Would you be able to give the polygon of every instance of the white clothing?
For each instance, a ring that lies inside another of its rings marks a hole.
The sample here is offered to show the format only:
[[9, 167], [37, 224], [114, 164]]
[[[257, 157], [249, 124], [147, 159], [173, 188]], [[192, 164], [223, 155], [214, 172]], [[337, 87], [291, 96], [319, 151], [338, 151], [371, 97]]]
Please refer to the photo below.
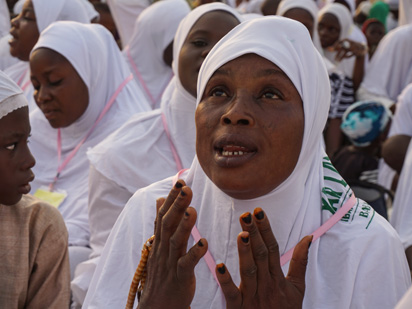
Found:
[[19, 59], [12, 56], [11, 55], [9, 49], [10, 51], [10, 46], [8, 42], [12, 37], [9, 33], [1, 38], [0, 39], [0, 70], [4, 71], [6, 69], [16, 63], [19, 62]]
[[0, 119], [6, 116], [10, 113], [22, 107], [27, 106], [27, 100], [24, 99], [23, 94], [20, 88], [4, 73], [0, 70]]
[[84, 7], [86, 13], [90, 22], [91, 22], [95, 19], [100, 17], [100, 15], [94, 7], [93, 5], [90, 1], [86, 0], [81, 0]]
[[408, 309], [412, 308], [412, 288], [410, 288], [405, 294], [395, 308], [396, 309]]
[[[178, 64], [178, 56], [185, 40], [192, 27], [200, 17], [211, 11], [222, 10], [234, 15], [240, 21], [240, 16], [233, 8], [221, 3], [213, 3], [200, 6], [189, 13], [178, 28], [174, 42], [174, 62], [173, 67], [175, 75], [163, 96], [161, 108], [156, 110], [134, 116], [118, 130], [87, 153], [91, 164], [89, 201], [90, 245], [93, 250], [90, 260], [81, 265], [72, 284], [74, 293], [79, 295], [77, 302], [81, 302], [86, 291], [108, 236], [118, 216], [131, 196], [137, 190], [167, 177], [175, 174], [182, 168], [189, 168], [195, 155], [195, 128], [194, 117], [196, 105], [196, 99], [183, 88], [179, 79]], [[162, 113], [165, 117], [170, 137], [169, 141], [162, 119]], [[176, 150], [181, 166], [175, 161], [172, 150], [172, 145]]]
[[[229, 33], [211, 50], [200, 69], [197, 90], [199, 103], [207, 83], [212, 74], [224, 64], [245, 54], [254, 53], [278, 65], [293, 83], [302, 99], [305, 117], [303, 139], [299, 159], [293, 171], [285, 181], [268, 194], [249, 200], [237, 200], [223, 193], [204, 173], [196, 157], [189, 171], [181, 176], [192, 189], [193, 195], [191, 204], [197, 211], [197, 226], [202, 236], [208, 240], [208, 248], [217, 263], [224, 262], [236, 284], [240, 281], [236, 236], [241, 230], [238, 220], [240, 214], [246, 211], [252, 212], [254, 207], [262, 207], [270, 220], [281, 254], [294, 246], [302, 237], [311, 233], [346, 201], [352, 192], [330, 163], [322, 148], [322, 132], [328, 115], [330, 95], [327, 72], [321, 57], [316, 51], [305, 27], [298, 22], [279, 17], [265, 17], [244, 22]], [[396, 233], [387, 222], [362, 201], [357, 201], [354, 209], [350, 212], [318, 241], [312, 243], [309, 253], [309, 263], [306, 275], [307, 284], [303, 308], [359, 308], [367, 306], [374, 308], [389, 308], [399, 300], [410, 284], [410, 275], [402, 247]], [[111, 308], [125, 306], [130, 283], [139, 260], [142, 245], [153, 232], [153, 221], [155, 217], [155, 198], [167, 195], [172, 185], [172, 177], [135, 192], [120, 216], [108, 239], [85, 301], [85, 308]], [[226, 308], [224, 297], [203, 259], [196, 265], [196, 291], [191, 307], [196, 308]], [[369, 284], [375, 282], [386, 282], [382, 287]], [[189, 241], [189, 248], [194, 243], [192, 237]], [[285, 273], [288, 268], [288, 263], [282, 268]], [[373, 258], [376, 253], [379, 257], [379, 261]], [[272, 31], [280, 28], [284, 31]]]
[[9, 33], [10, 27], [10, 17], [9, 10], [7, 5], [6, 0], [0, 0], [0, 38], [1, 38]]
[[412, 23], [412, 1], [408, 0], [400, 0], [399, 3], [399, 26], [403, 26]]
[[[43, 32], [33, 50], [40, 48], [49, 48], [64, 56], [72, 65], [88, 88], [89, 102], [85, 112], [72, 124], [64, 128], [60, 128], [62, 139], [62, 162], [58, 163], [57, 152], [57, 130], [52, 128], [39, 108], [30, 114], [30, 119], [33, 131], [30, 144], [30, 148], [37, 162], [33, 170], [36, 176], [32, 184], [33, 193], [41, 186], [47, 186], [53, 181], [58, 167], [79, 143], [94, 124], [108, 102], [122, 84], [131, 74], [110, 32], [101, 25], [93, 24], [88, 25], [74, 22], [55, 22]], [[102, 119], [73, 158], [61, 173], [54, 188], [65, 190], [68, 196], [59, 207], [69, 232], [69, 245], [85, 246], [89, 244], [89, 230], [87, 208], [89, 163], [86, 154], [87, 149], [96, 145], [123, 124], [133, 114], [151, 109], [134, 83], [131, 79], [119, 93], [109, 111]]]
[[[366, 38], [360, 34], [359, 35], [360, 30], [354, 25], [351, 14], [345, 6], [339, 3], [330, 3], [322, 8], [319, 12], [318, 17], [318, 21], [325, 13], [329, 13], [333, 15], [338, 19], [341, 29], [339, 40], [350, 39], [362, 43], [366, 43]], [[326, 58], [330, 61], [336, 66], [337, 70], [341, 71], [344, 75], [352, 79], [355, 62], [355, 57], [352, 57], [343, 59], [339, 62], [335, 61], [336, 52], [323, 49], [323, 52]]]
[[152, 4], [152, 0], [107, 0], [107, 3], [110, 9], [111, 14], [115, 22], [123, 47], [128, 42], [129, 42], [132, 36], [135, 23], [138, 17], [143, 10], [148, 7]]
[[263, 3], [266, 0], [249, 0], [245, 1], [242, 1], [237, 8], [236, 8], [239, 13], [244, 14], [254, 13], [257, 14], [262, 14], [261, 7]]
[[[84, 7], [83, 0], [55, 0], [51, 1], [45, 0], [32, 0], [33, 5], [36, 17], [36, 21], [39, 32], [40, 33], [54, 21], [65, 20], [75, 21], [83, 23], [90, 23]], [[36, 109], [37, 107], [33, 97], [34, 90], [30, 78], [30, 73], [29, 62], [23, 61], [18, 61], [17, 63], [7, 68], [4, 72], [8, 75], [21, 87], [29, 103], [29, 110], [30, 112]]]
[[412, 40], [409, 39], [412, 37], [412, 25], [406, 25], [395, 29], [386, 34], [380, 42], [374, 55], [369, 64], [360, 88], [357, 93], [357, 99], [362, 101], [371, 99], [380, 101], [387, 106], [389, 106], [396, 102], [398, 96], [407, 85], [412, 82]]
[[190, 11], [190, 7], [185, 0], [165, 0], [154, 4], [143, 11], [139, 16], [135, 25], [133, 35], [128, 45], [124, 48], [123, 53], [136, 82], [141, 90], [145, 95], [146, 99], [151, 105], [153, 109], [159, 108], [163, 92], [173, 76], [172, 69], [164, 62], [163, 57], [164, 51], [173, 40], [180, 22]]

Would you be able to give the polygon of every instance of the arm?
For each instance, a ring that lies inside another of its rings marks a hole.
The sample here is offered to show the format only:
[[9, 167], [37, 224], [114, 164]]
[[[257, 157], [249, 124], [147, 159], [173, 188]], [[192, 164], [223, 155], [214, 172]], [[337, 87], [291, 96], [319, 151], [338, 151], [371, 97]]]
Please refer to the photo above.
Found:
[[325, 131], [325, 137], [326, 151], [329, 157], [331, 157], [339, 150], [342, 145], [343, 139], [343, 135], [340, 128], [341, 122], [341, 118], [334, 118], [329, 120], [328, 126], [326, 130]]

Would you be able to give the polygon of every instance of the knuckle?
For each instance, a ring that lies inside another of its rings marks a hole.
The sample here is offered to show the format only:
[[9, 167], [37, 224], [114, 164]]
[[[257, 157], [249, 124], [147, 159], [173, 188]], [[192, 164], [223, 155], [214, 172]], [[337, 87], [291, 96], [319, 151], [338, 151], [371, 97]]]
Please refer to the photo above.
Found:
[[279, 246], [277, 242], [276, 242], [269, 244], [267, 247], [268, 251], [271, 253], [275, 253], [279, 252]]
[[257, 267], [256, 265], [252, 265], [254, 266], [248, 267], [246, 268], [241, 270], [241, 273], [243, 277], [250, 278], [254, 278], [257, 274]]
[[268, 258], [268, 249], [264, 246], [263, 245], [256, 248], [255, 252], [254, 257], [256, 260], [267, 260]]

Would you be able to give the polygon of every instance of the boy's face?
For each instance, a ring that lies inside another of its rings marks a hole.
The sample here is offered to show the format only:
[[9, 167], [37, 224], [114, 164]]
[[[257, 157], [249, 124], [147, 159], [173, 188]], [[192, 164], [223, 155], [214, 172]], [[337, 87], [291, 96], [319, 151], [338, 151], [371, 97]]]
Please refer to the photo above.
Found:
[[22, 195], [30, 192], [31, 188], [29, 184], [34, 178], [31, 168], [35, 165], [35, 161], [27, 145], [31, 129], [29, 124], [28, 107], [22, 107], [12, 112], [0, 119], [0, 204], [9, 205], [14, 205], [21, 199]]

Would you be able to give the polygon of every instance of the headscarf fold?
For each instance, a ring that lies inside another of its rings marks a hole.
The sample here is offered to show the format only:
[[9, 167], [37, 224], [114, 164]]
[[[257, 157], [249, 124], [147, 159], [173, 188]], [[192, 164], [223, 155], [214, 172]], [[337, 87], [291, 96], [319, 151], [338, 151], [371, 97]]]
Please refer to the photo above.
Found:
[[24, 97], [21, 89], [4, 73], [0, 70], [0, 119], [6, 116], [10, 113], [20, 108], [28, 105], [27, 101]]

